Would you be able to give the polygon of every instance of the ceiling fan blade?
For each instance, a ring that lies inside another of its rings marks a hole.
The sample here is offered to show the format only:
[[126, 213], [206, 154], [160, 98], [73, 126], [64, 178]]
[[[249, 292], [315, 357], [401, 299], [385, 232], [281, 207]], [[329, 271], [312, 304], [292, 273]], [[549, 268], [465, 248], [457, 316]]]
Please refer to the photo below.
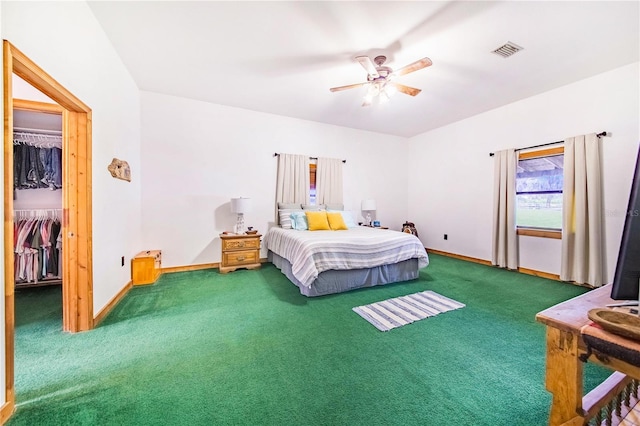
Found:
[[426, 57], [401, 68], [393, 73], [394, 75], [399, 76], [407, 74], [424, 68], [432, 65], [432, 61]]
[[359, 56], [355, 58], [367, 72], [370, 77], [374, 78], [378, 78], [379, 76], [378, 71], [377, 73], [376, 67], [372, 60], [367, 56]]
[[393, 82], [389, 82], [386, 84], [390, 84], [392, 85], [400, 92], [413, 96], [415, 96], [421, 92], [421, 89], [419, 89], [407, 86]]
[[349, 89], [354, 88], [360, 87], [365, 85], [369, 83], [368, 82], [366, 83], [362, 82], [364, 83], [360, 83], [342, 86], [330, 88], [329, 90], [332, 92], [340, 91]]

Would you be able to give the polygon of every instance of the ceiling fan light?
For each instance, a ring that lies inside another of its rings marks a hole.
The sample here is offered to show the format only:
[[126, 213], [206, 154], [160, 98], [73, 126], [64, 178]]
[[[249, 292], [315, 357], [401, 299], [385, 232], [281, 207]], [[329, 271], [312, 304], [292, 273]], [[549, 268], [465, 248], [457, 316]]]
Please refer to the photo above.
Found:
[[389, 98], [396, 94], [398, 91], [395, 85], [391, 84], [386, 84], [384, 90], [385, 93]]

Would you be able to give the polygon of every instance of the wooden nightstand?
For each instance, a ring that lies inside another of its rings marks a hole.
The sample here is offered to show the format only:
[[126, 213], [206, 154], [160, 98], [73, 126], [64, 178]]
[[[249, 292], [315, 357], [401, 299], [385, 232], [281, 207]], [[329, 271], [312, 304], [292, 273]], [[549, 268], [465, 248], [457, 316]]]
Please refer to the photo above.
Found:
[[161, 250], [151, 250], [147, 251], [142, 251], [132, 258], [131, 264], [132, 285], [140, 285], [153, 284], [161, 274]]
[[239, 268], [255, 269], [260, 268], [260, 243], [261, 234], [244, 235], [222, 234], [220, 236], [222, 243], [222, 257], [219, 269], [220, 273], [227, 273], [235, 270]]

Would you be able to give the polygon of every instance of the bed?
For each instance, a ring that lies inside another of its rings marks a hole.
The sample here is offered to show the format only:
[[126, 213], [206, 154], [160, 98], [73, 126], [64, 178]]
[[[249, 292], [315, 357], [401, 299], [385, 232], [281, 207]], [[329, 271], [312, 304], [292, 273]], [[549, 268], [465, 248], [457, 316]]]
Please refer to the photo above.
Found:
[[388, 230], [359, 226], [340, 231], [326, 230], [311, 231], [271, 227], [264, 238], [265, 246], [268, 250], [268, 258], [291, 282], [297, 286], [302, 294], [310, 297], [343, 292], [355, 289], [411, 280], [418, 278], [420, 269], [426, 267], [429, 262], [427, 253], [419, 239], [411, 234]]

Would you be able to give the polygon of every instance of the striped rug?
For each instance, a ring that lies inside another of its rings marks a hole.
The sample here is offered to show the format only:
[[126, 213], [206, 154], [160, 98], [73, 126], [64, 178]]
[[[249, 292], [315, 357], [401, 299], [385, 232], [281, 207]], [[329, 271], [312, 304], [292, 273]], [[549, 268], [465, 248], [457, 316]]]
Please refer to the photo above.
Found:
[[412, 294], [353, 308], [352, 310], [369, 322], [381, 331], [386, 331], [445, 312], [461, 308], [465, 306], [464, 304], [453, 300], [432, 291], [425, 291], [418, 293]]

